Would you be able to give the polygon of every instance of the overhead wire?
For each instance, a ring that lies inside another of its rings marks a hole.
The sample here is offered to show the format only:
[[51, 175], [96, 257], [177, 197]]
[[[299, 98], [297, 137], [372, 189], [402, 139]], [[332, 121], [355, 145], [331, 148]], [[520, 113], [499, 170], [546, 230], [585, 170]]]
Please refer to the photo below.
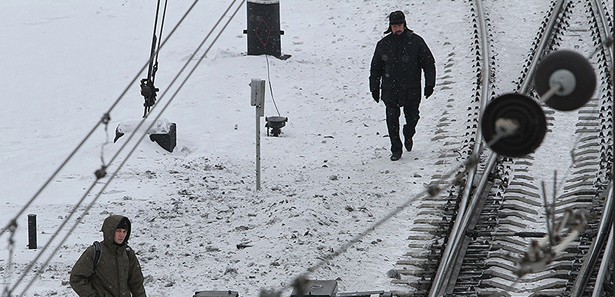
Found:
[[[7, 249], [9, 253], [8, 259], [6, 264], [6, 268], [4, 274], [4, 280], [6, 284], [10, 283], [11, 281], [12, 274], [13, 258], [15, 245], [14, 236], [15, 235], [14, 230], [10, 230], [12, 231], [9, 237]], [[8, 287], [5, 287], [3, 291], [3, 296], [8, 293]], [[12, 229], [16, 228], [14, 225]]]
[[[160, 30], [158, 36], [158, 43], [157, 48], [160, 48], [163, 34], [163, 30], [166, 17], [167, 6], [168, 2], [169, 1], [165, 0], [165, 3], [163, 11], [163, 15], [162, 17]], [[158, 61], [159, 51], [156, 51], [155, 65], [159, 64], [158, 63]]]
[[[7, 225], [0, 230], [0, 237], [8, 230], [11, 225], [16, 224], [17, 218], [23, 214], [40, 195], [43, 191], [76, 154], [90, 137], [93, 135], [96, 130], [105, 120], [110, 114], [112, 110], [116, 107], [129, 90], [137, 80], [140, 75], [150, 63], [148, 58], [148, 62], [144, 64], [138, 72], [129, 83], [107, 111], [105, 112], [103, 116], [86, 135], [77, 146], [44, 183], [17, 213], [12, 220], [9, 221]], [[177, 29], [182, 23], [198, 2], [200, 0], [195, 0], [171, 31], [168, 36], [156, 51], [157, 54], [160, 50], [173, 35]]]
[[[72, 225], [67, 233], [61, 241], [47, 258], [40, 269], [34, 275], [21, 294], [25, 294], [54, 256], [66, 240], [74, 231], [76, 227], [100, 197], [104, 191], [127, 161], [147, 134], [147, 132], [144, 132], [118, 167], [105, 183], [98, 193], [86, 207], [82, 213], [85, 214], [78, 217], [76, 222]], [[245, 0], [243, 0], [238, 6], [207, 49], [171, 97], [162, 108], [146, 130], [150, 130], [161, 115], [168, 107], [189, 79], [205, 57], [209, 51], [245, 2]], [[83, 195], [77, 204], [73, 208], [68, 218], [64, 220], [62, 224], [52, 236], [49, 242], [31, 263], [27, 267], [23, 272], [30, 271], [35, 264], [49, 247], [51, 242], [56, 238], [61, 230], [63, 230], [69, 220], [85, 200], [87, 196], [97, 184], [98, 178]], [[173, 84], [177, 81], [180, 76], [200, 50], [233, 6], [239, 0], [233, 0], [218, 21], [199, 45], [172, 81], [168, 88], [162, 94], [160, 98], [161, 100]], [[110, 165], [127, 145], [135, 134], [131, 134], [128, 139], [108, 163]], [[10, 290], [10, 293], [18, 287], [25, 277], [26, 273], [22, 273], [19, 279]], [[138, 128], [146, 121], [147, 117], [140, 121]], [[159, 101], [152, 106], [153, 111], [160, 101]]]
[[[177, 81], [207, 40], [213, 32], [233, 6], [238, 0], [233, 0], [231, 4], [227, 8], [218, 20], [214, 25], [210, 31], [182, 67], [169, 84], [165, 91], [163, 91], [158, 101], [152, 106], [152, 110], [154, 110], [160, 100], [162, 100], [169, 91]], [[107, 166], [113, 163], [120, 153], [128, 144], [134, 138], [136, 134], [132, 133], [128, 137], [126, 141], [120, 148], [118, 151], [106, 165]], [[134, 130], [138, 132], [149, 117], [149, 112], [146, 117], [140, 120]], [[155, 117], [154, 121], [147, 127], [146, 131], [150, 130], [153, 126], [160, 115], [160, 114]], [[207, 53], [213, 44], [217, 40], [217, 36], [216, 38], [212, 43], [205, 53]], [[176, 93], [171, 97], [170, 102], [172, 101], [177, 93]], [[139, 143], [146, 134], [145, 132], [139, 140]], [[183, 87], [184, 81], [178, 88], [178, 90]], [[240, 8], [246, 0], [243, 0], [239, 7]], [[189, 78], [194, 70], [187, 75]], [[160, 113], [166, 110], [166, 105]], [[226, 24], [220, 33], [221, 34], [226, 26]], [[204, 53], [201, 59], [206, 55]], [[200, 63], [200, 59], [198, 63]]]
[[268, 56], [269, 55], [265, 54], [267, 69], [267, 73], [268, 83], [270, 90], [272, 101], [276, 110], [278, 114], [278, 116], [281, 116], [279, 111], [275, 100], [274, 97], [271, 81], [270, 76], [270, 70]]
[[[161, 0], [158, 0], [157, 2], [154, 26], [153, 30], [151, 47], [150, 52], [150, 58], [148, 68], [147, 78], [140, 80], [141, 93], [144, 97], [144, 111], [143, 118], [147, 115], [156, 99], [156, 94], [159, 89], [155, 87], [155, 79], [158, 68], [158, 63], [159, 51], [156, 50], [160, 48], [166, 15], [168, 0], [165, 0], [163, 11], [162, 18], [159, 17], [160, 5]], [[158, 22], [160, 18], [161, 24], [158, 29]]]
[[[418, 194], [408, 199], [370, 226], [358, 234], [354, 236], [348, 241], [340, 246], [338, 250], [332, 252], [327, 255], [321, 256], [319, 261], [305, 270], [305, 272], [294, 278], [292, 282], [288, 283], [278, 292], [279, 294], [268, 292], [262, 292], [261, 297], [279, 296], [284, 290], [294, 287], [305, 293], [305, 289], [299, 287], [306, 283], [302, 280], [309, 274], [324, 266], [337, 257], [345, 252], [355, 244], [359, 242], [370, 233], [400, 213], [418, 199], [426, 195], [430, 197], [434, 197], [440, 193], [442, 188], [438, 185], [442, 184], [451, 185], [458, 183], [465, 173], [478, 165], [478, 156], [482, 150], [476, 155], [471, 155], [462, 163], [440, 177], [437, 182], [433, 183]], [[451, 181], [447, 183], [445, 181], [453, 176], [454, 173], [455, 175]], [[462, 172], [457, 172], [463, 168]]]
[[[157, 4], [156, 13], [156, 18], [154, 24], [154, 32], [152, 37], [153, 41], [152, 42], [152, 47], [156, 46], [156, 49], [159, 48], [160, 46], [160, 41], [162, 38], [162, 34], [164, 26], [164, 22], [166, 14], [167, 2], [166, 0], [164, 6], [163, 11], [163, 15], [161, 20], [161, 24], [158, 35], [158, 39], [156, 36], [156, 32], [158, 28], [159, 12], [160, 0], [158, 0]], [[156, 50], [152, 50], [151, 52], [152, 56], [150, 58], [150, 63], [148, 70], [148, 78], [152, 78], [156, 76], [155, 75], [157, 68], [159, 53], [160, 52]], [[156, 45], [156, 41], [159, 43]]]
[[[28, 271], [33, 271], [33, 267], [47, 250], [58, 235], [61, 230], [63, 230], [66, 225], [72, 217], [76, 212], [76, 211], [86, 199], [88, 195], [96, 185], [98, 180], [98, 179], [92, 183], [86, 192], [82, 196], [76, 205], [74, 205], [68, 216], [64, 219], [60, 225], [49, 239], [47, 244], [44, 245], [42, 249], [30, 263], [23, 269], [18, 278], [9, 291], [7, 297], [12, 295], [12, 293], [26, 277]], [[49, 262], [51, 257], [57, 252], [57, 248], [49, 258], [40, 268], [36, 270], [34, 277], [32, 277], [31, 284], [42, 273]], [[76, 224], [69, 230], [69, 235], [76, 226], [81, 220], [83, 216], [80, 216], [77, 220]], [[23, 293], [18, 296], [23, 296], [29, 287], [28, 285]], [[89, 209], [87, 207], [84, 213], [86, 213]], [[63, 244], [61, 243], [57, 246], [59, 247]], [[2, 296], [5, 297], [4, 293]]]

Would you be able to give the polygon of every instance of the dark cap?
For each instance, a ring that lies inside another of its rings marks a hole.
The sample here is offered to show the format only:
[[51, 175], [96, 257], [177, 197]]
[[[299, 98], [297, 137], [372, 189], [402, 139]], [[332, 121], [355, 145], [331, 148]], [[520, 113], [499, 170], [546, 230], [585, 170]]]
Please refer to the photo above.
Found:
[[128, 218], [124, 217], [120, 222], [116, 228], [117, 229], [121, 229], [130, 230], [130, 222]]
[[389, 15], [389, 24], [392, 25], [399, 24], [403, 24], [407, 21], [405, 21], [405, 16], [403, 12], [398, 10], [393, 12]]

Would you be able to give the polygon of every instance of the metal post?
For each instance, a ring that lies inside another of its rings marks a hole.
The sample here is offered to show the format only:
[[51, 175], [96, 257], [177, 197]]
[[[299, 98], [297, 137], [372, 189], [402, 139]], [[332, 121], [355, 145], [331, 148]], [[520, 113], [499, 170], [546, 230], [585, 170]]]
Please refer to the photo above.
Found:
[[260, 121], [259, 108], [257, 105], [256, 112], [256, 165], [256, 190], [261, 190], [261, 170], [260, 166], [261, 156], [260, 133]]
[[36, 219], [36, 215], [34, 214], [29, 214], [28, 217], [28, 248], [31, 249], [36, 249], [37, 247], [37, 242]]
[[265, 81], [260, 79], [252, 79], [250, 84], [251, 88], [251, 105], [256, 107], [256, 112], [255, 116], [256, 120], [256, 190], [261, 190], [261, 176], [260, 163], [261, 159], [260, 144], [260, 119], [264, 114], [264, 101], [265, 85]]

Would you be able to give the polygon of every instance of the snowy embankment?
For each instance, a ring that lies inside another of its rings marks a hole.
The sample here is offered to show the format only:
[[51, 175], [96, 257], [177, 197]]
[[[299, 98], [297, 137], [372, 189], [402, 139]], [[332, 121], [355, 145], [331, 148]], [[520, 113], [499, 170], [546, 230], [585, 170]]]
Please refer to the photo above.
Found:
[[[177, 123], [178, 145], [172, 154], [145, 139], [86, 215], [78, 208], [75, 217], [84, 217], [27, 295], [72, 295], [67, 279], [71, 266], [86, 246], [99, 239], [102, 220], [109, 214], [124, 214], [133, 220], [131, 243], [141, 259], [149, 295], [190, 296], [197, 290], [235, 290], [246, 296], [256, 296], [261, 288], [280, 289], [412, 197], [419, 198], [432, 176], [451, 170], [456, 164], [435, 164], [446, 140], [434, 139], [440, 119], [462, 124], [466, 111], [455, 98], [470, 97], [469, 37], [449, 32], [450, 27], [464, 28], [464, 1], [417, 1], [400, 6], [397, 1], [285, 1], [281, 4], [284, 53], [293, 55], [288, 61], [269, 58], [271, 81], [279, 113], [289, 119], [281, 137], [267, 137], [262, 127], [262, 191], [255, 191], [255, 120], [248, 87], [251, 78], [268, 79], [265, 56], [246, 56], [245, 6], [233, 20], [162, 118]], [[0, 64], [6, 66], [3, 76], [2, 142], [0, 152], [4, 196], [0, 211], [3, 227], [38, 189], [97, 122], [148, 58], [155, 4], [140, 0], [120, 3], [43, 3], [10, 2], [0, 13], [0, 33], [11, 42], [3, 43]], [[410, 27], [426, 39], [436, 57], [439, 73], [435, 96], [423, 102], [414, 150], [395, 163], [390, 162], [383, 106], [370, 99], [367, 82], [373, 48], [387, 26], [386, 14], [395, 9], [405, 10]], [[44, 246], [94, 180], [93, 172], [119, 148], [123, 140], [111, 144], [117, 124], [141, 118], [143, 100], [135, 83], [112, 113], [107, 132], [102, 125], [26, 213], [38, 214], [40, 248]], [[340, 291], [395, 290], [386, 274], [405, 251], [415, 209], [411, 206], [372, 232], [348, 250], [309, 276], [318, 279], [338, 279]], [[229, 1], [201, 2], [160, 53], [157, 85], [162, 92], [215, 22]], [[25, 216], [21, 216], [15, 238], [11, 276], [0, 271], [6, 282], [14, 282], [39, 250], [26, 250], [27, 234]], [[190, 4], [170, 3], [166, 27], [173, 26]], [[5, 267], [9, 255], [6, 234], [1, 237], [0, 266]], [[266, 115], [278, 115], [267, 90]], [[115, 173], [123, 155], [108, 170]], [[96, 192], [85, 197], [86, 203], [94, 199]], [[105, 178], [94, 187], [100, 190]]]

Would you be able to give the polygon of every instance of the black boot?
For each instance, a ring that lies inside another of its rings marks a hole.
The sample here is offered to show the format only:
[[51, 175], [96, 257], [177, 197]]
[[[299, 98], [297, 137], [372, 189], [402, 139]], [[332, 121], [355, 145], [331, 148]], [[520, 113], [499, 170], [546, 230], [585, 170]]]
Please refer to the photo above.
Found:
[[404, 125], [403, 128], [403, 134], [405, 139], [404, 144], [405, 147], [407, 151], [411, 151], [413, 146], [413, 143], [412, 136], [409, 135], [412, 133], [410, 133], [408, 125]]
[[410, 138], [406, 138], [408, 139], [405, 139], [404, 145], [407, 151], [411, 151], [413, 146], [413, 140]]
[[402, 154], [401, 152], [393, 152], [390, 158], [391, 161], [396, 161], [400, 159]]

